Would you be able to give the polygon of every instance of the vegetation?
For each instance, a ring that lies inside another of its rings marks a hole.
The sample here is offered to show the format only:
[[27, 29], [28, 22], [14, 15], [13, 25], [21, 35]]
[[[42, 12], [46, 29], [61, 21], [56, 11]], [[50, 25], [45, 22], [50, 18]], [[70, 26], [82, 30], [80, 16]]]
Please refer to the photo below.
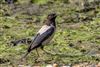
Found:
[[[2, 0], [0, 5], [0, 63], [1, 67], [5, 67], [9, 65], [14, 66], [16, 67], [18, 64], [29, 65], [40, 65], [42, 66], [51, 63], [59, 63], [59, 65], [67, 64], [69, 65], [73, 64], [86, 62], [89, 63], [96, 63], [100, 62], [100, 4], [99, 6], [98, 2], [87, 2], [89, 5], [88, 9], [84, 6], [81, 7], [85, 7], [81, 9], [78, 5], [71, 3], [69, 2], [72, 0], [51, 0], [32, 0], [29, 2], [26, 0], [25, 1], [23, 0], [22, 1], [18, 0], [15, 4], [6, 4], [4, 0]], [[32, 51], [32, 53], [30, 53], [24, 62], [22, 62], [19, 60], [25, 53], [27, 49], [28, 45], [22, 44], [19, 45], [14, 47], [10, 42], [16, 40], [24, 38], [32, 38], [41, 27], [43, 24], [43, 22], [47, 15], [52, 12], [56, 12], [58, 15], [57, 20], [56, 18], [57, 26], [57, 30], [55, 34], [55, 36], [51, 42], [51, 43], [46, 46], [45, 47], [45, 51], [49, 52], [47, 53], [44, 52], [40, 49], [38, 49], [40, 56], [41, 57], [38, 57], [35, 50]], [[91, 9], [91, 6], [93, 6], [93, 9]], [[38, 60], [35, 59], [39, 58], [38, 59]]]

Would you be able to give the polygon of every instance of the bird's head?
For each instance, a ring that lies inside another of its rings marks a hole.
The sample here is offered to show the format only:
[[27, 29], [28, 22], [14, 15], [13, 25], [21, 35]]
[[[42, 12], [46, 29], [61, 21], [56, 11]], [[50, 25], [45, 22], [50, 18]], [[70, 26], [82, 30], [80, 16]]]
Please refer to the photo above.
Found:
[[55, 20], [57, 16], [56, 13], [51, 13], [47, 16], [47, 20], [45, 21], [44, 21], [46, 25], [54, 24], [52, 25], [57, 26], [55, 24]]
[[57, 16], [56, 13], [50, 13], [47, 17], [48, 20], [55, 20]]

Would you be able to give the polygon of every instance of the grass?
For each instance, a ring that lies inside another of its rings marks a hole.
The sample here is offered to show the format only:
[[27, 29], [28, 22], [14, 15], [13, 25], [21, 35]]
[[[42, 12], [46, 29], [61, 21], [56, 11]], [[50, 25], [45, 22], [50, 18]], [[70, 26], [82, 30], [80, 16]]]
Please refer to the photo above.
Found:
[[[100, 13], [100, 8], [94, 9], [99, 12], [97, 14], [96, 12], [96, 17], [92, 16], [94, 15], [93, 10], [85, 13], [83, 11], [82, 13], [78, 12], [73, 8], [66, 7], [67, 5], [64, 8], [63, 6], [65, 5], [61, 5], [53, 4], [54, 6], [49, 5], [48, 8], [43, 11], [43, 13], [41, 13], [38, 15], [33, 15], [31, 16], [27, 14], [22, 13], [17, 15], [17, 19], [16, 17], [8, 16], [4, 16], [5, 13], [4, 13], [2, 8], [2, 12], [0, 11], [0, 48], [0, 65], [3, 66], [11, 65], [15, 65], [15, 66], [21, 62], [19, 60], [26, 51], [28, 46], [24, 44], [22, 44], [14, 47], [9, 43], [13, 40], [15, 40], [23, 38], [30, 38], [36, 34], [36, 33], [42, 25], [43, 23], [39, 21], [43, 21], [47, 14], [53, 11], [57, 12], [58, 14], [58, 16], [56, 20], [57, 22], [57, 30], [53, 39], [51, 43], [46, 46], [45, 45], [45, 50], [50, 53], [48, 54], [47, 54], [39, 49], [38, 50], [40, 54], [40, 55], [39, 59], [43, 60], [39, 62], [36, 61], [37, 57], [38, 58], [35, 50], [32, 51], [26, 59], [27, 59], [26, 61], [21, 64], [28, 65], [36, 65], [34, 64], [44, 65], [49, 63], [53, 63], [68, 64], [73, 64], [82, 62], [95, 63], [99, 62], [100, 60], [100, 39], [100, 21], [99, 17]], [[24, 22], [19, 20], [21, 17], [21, 19], [32, 18], [32, 20], [36, 20], [33, 22]], [[92, 20], [86, 19], [86, 17], [92, 17]], [[77, 17], [77, 13], [78, 14], [80, 19], [78, 21]], [[11, 12], [10, 8], [9, 10], [8, 8], [9, 13]], [[4, 9], [9, 7], [3, 7]], [[43, 6], [42, 9], [44, 9]], [[87, 20], [84, 20], [85, 19]], [[36, 23], [37, 22], [39, 23]]]

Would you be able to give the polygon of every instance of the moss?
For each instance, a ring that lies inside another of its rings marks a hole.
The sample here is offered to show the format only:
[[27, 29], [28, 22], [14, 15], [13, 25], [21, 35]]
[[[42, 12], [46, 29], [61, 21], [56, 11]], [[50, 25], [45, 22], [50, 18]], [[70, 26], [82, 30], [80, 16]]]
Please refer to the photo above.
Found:
[[[34, 2], [39, 4], [39, 5], [40, 12], [31, 15], [27, 14], [27, 11], [25, 14], [25, 10], [20, 13], [18, 13], [14, 18], [13, 14], [12, 16], [7, 16], [3, 15], [6, 13], [4, 11], [0, 11], [0, 49], [0, 58], [3, 58], [1, 60], [5, 59], [10, 60], [6, 62], [12, 63], [16, 65], [19, 58], [21, 58], [24, 53], [25, 53], [28, 46], [29, 45], [21, 44], [19, 45], [14, 47], [9, 43], [13, 40], [15, 40], [25, 38], [29, 38], [33, 37], [40, 28], [42, 26], [43, 22], [47, 15], [49, 13], [53, 11], [57, 13], [58, 15], [57, 20], [56, 18], [57, 24], [57, 30], [54, 37], [52, 42], [43, 48], [50, 54], [47, 54], [39, 49], [38, 50], [40, 55], [39, 59], [43, 60], [42, 61], [38, 61], [36, 60], [38, 57], [35, 50], [31, 51], [33, 52], [28, 55], [26, 62], [22, 62], [26, 65], [28, 64], [32, 65], [37, 64], [43, 65], [44, 64], [58, 62], [56, 63], [67, 64], [73, 64], [81, 62], [99, 62], [100, 58], [97, 55], [99, 54], [100, 48], [100, 42], [99, 38], [100, 30], [100, 20], [98, 16], [99, 16], [100, 11], [99, 9], [95, 9], [97, 12], [94, 18], [93, 14], [94, 16], [93, 10], [88, 12], [77, 12], [74, 6], [73, 8], [70, 4], [60, 3], [60, 1], [55, 1], [51, 4], [46, 4], [49, 0], [41, 0], [43, 1], [37, 0], [33, 0]], [[4, 5], [2, 9], [1, 7], [0, 9], [5, 10], [6, 10], [10, 13], [12, 13], [13, 9], [12, 10], [7, 7], [7, 5]], [[93, 19], [91, 20], [86, 18], [91, 17]], [[25, 20], [30, 20], [30, 17], [32, 21], [22, 21]], [[40, 5], [41, 4], [45, 4], [47, 5]], [[19, 5], [20, 7], [22, 6], [20, 5]], [[44, 63], [41, 62], [44, 61]], [[18, 8], [17, 6], [16, 9]], [[78, 17], [76, 16], [79, 15]], [[8, 63], [3, 63], [6, 64]]]

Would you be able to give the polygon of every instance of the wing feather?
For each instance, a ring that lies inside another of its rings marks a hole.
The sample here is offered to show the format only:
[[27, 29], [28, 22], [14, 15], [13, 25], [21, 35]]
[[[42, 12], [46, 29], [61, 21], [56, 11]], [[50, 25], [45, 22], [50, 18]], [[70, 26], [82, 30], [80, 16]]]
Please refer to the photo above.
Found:
[[38, 34], [32, 42], [29, 48], [29, 50], [35, 49], [36, 48], [42, 45], [42, 42], [49, 38], [54, 32], [54, 27], [50, 27], [48, 30], [41, 34], [38, 33]]

